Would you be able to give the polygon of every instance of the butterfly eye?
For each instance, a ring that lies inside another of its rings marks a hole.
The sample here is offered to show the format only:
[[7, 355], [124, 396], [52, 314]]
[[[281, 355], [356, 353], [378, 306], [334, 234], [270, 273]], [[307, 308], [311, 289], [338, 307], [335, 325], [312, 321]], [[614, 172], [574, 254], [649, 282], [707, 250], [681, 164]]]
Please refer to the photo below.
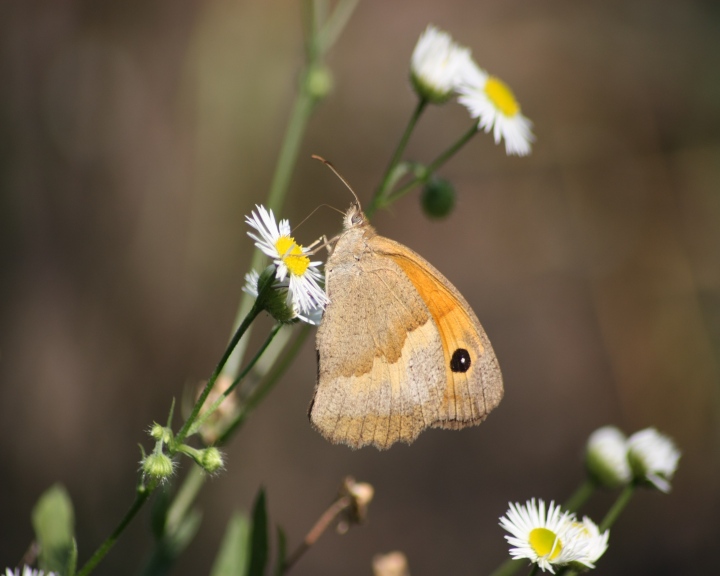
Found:
[[459, 348], [454, 351], [450, 363], [450, 367], [453, 372], [458, 373], [463, 373], [468, 371], [471, 365], [471, 359], [469, 354], [466, 349]]

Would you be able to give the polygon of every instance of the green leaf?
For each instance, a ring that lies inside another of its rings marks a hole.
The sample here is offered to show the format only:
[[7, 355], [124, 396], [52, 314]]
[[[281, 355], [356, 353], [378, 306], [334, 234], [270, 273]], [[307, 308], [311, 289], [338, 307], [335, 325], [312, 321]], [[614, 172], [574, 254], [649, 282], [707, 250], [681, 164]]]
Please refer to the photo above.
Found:
[[230, 519], [217, 556], [213, 565], [210, 576], [243, 576], [246, 572], [248, 567], [249, 551], [250, 523], [247, 515], [237, 512]]
[[247, 576], [262, 576], [264, 575], [268, 557], [268, 524], [265, 493], [263, 489], [260, 489], [253, 506], [251, 536], [250, 543], [250, 559]]
[[74, 537], [74, 514], [71, 500], [64, 487], [57, 483], [49, 489], [41, 496], [32, 513], [32, 522], [37, 540], [40, 546], [39, 567], [45, 571], [52, 571], [63, 576], [72, 576], [75, 572], [77, 556], [77, 549]]
[[275, 576], [282, 576], [283, 573], [287, 555], [287, 546], [285, 533], [281, 526], [277, 526], [277, 553], [275, 571]]

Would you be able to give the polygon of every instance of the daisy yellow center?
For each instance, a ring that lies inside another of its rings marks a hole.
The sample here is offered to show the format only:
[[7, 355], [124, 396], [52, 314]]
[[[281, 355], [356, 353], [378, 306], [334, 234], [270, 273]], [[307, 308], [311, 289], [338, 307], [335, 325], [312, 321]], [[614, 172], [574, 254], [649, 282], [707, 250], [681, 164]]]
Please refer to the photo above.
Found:
[[281, 236], [275, 243], [275, 248], [290, 272], [297, 276], [302, 276], [306, 271], [311, 261], [303, 254], [301, 246], [295, 243], [294, 238], [287, 236]]
[[520, 107], [511, 90], [507, 85], [496, 77], [490, 76], [487, 80], [484, 89], [486, 95], [500, 112], [509, 117], [513, 117], [520, 111]]
[[562, 543], [555, 533], [548, 529], [544, 528], [534, 528], [529, 535], [529, 542], [534, 551], [541, 557], [545, 557], [553, 561], [559, 555], [562, 550]]

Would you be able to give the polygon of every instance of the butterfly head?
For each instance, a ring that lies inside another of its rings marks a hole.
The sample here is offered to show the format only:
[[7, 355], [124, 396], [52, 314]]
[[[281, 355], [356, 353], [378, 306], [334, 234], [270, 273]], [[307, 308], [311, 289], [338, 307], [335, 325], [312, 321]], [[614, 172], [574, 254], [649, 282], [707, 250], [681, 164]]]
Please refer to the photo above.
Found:
[[351, 205], [347, 212], [345, 214], [343, 222], [343, 228], [346, 230], [362, 227], [368, 224], [367, 219], [360, 206], [359, 202], [355, 201]]

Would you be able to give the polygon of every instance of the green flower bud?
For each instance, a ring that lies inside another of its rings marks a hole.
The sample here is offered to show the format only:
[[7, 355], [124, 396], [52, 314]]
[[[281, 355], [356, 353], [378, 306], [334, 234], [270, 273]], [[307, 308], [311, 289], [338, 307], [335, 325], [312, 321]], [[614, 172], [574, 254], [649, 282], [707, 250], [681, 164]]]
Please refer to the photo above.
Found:
[[149, 435], [156, 440], [161, 441], [166, 444], [170, 443], [173, 435], [171, 430], [158, 424], [159, 423], [154, 423], [150, 430]]
[[424, 211], [430, 218], [443, 218], [449, 215], [454, 208], [455, 200], [455, 190], [452, 184], [448, 181], [441, 178], [433, 177], [424, 187], [421, 196], [421, 204]]
[[213, 473], [223, 468], [224, 468], [224, 462], [221, 451], [214, 447], [211, 447], [201, 451], [201, 462], [198, 463], [209, 473]]
[[178, 448], [179, 451], [190, 457], [201, 467], [208, 473], [213, 473], [224, 467], [224, 462], [221, 451], [214, 447], [203, 449], [197, 449], [182, 443]]
[[325, 98], [333, 88], [333, 78], [329, 68], [319, 66], [318, 67], [314, 67], [308, 71], [306, 79], [306, 84], [308, 92], [315, 100], [321, 100]]
[[160, 481], [164, 481], [173, 475], [175, 466], [173, 461], [166, 455], [162, 453], [154, 453], [147, 456], [142, 462], [142, 469], [144, 474]]

